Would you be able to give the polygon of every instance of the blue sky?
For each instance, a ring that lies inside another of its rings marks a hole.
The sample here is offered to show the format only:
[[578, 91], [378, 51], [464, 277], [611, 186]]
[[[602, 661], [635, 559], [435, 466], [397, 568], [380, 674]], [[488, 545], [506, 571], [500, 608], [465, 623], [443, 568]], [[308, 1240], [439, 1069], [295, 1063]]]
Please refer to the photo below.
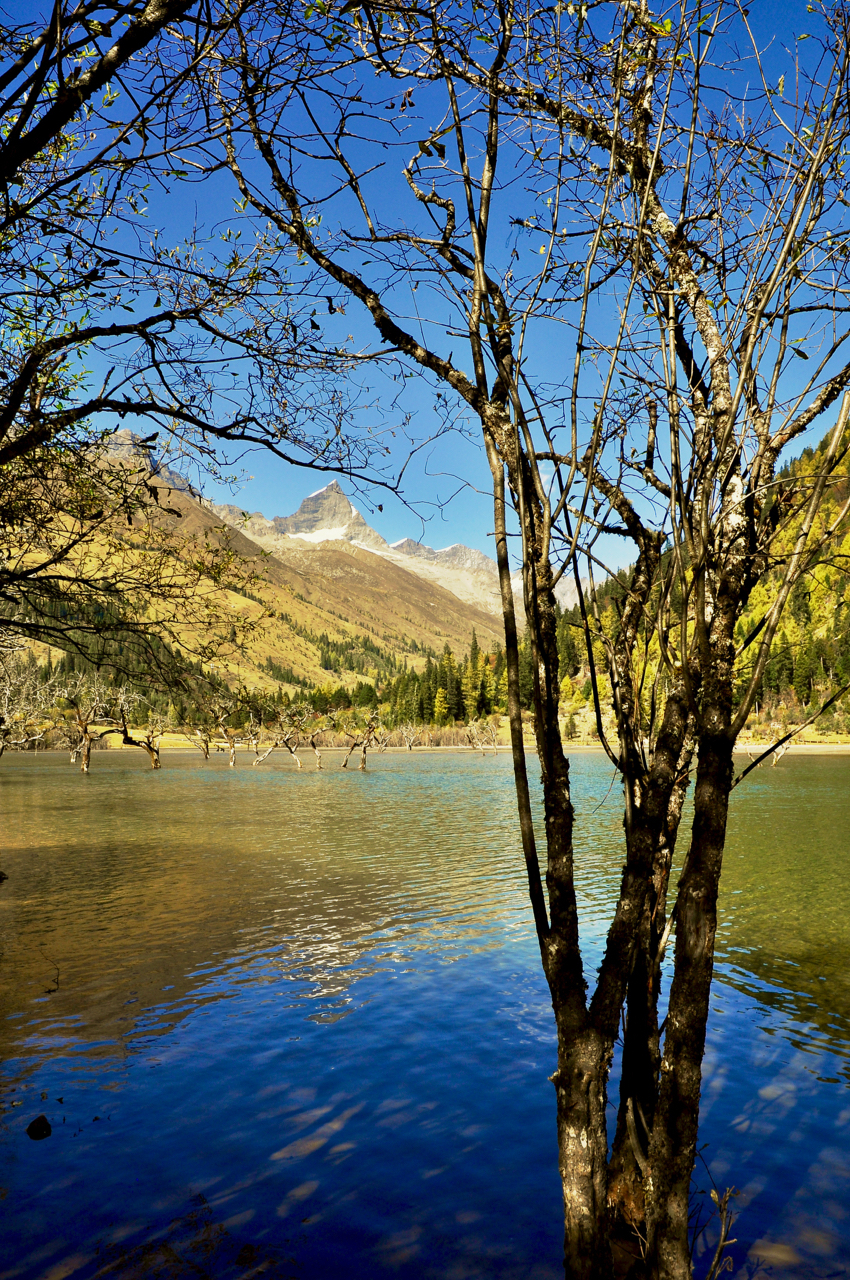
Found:
[[[341, 484], [368, 520], [389, 542], [412, 536], [438, 548], [458, 541], [492, 555], [492, 512], [487, 465], [480, 444], [453, 433], [422, 449], [405, 476], [404, 501], [383, 490], [360, 490], [342, 476]], [[204, 482], [207, 496], [270, 516], [292, 514], [305, 496], [332, 480], [333, 475], [292, 467], [262, 449], [229, 458], [238, 477], [232, 485]], [[198, 185], [176, 183], [172, 189], [151, 192], [151, 221], [160, 224], [172, 244], [197, 226], [210, 234], [233, 220], [234, 188], [228, 175], [219, 174]], [[387, 167], [369, 176], [372, 192], [389, 222], [415, 217], [418, 207], [399, 179], [401, 157], [406, 162], [418, 136], [437, 123], [442, 106], [417, 87], [415, 108], [403, 121], [410, 131], [401, 149], [388, 148]], [[518, 183], [496, 193], [499, 241], [494, 256], [509, 262], [508, 253], [519, 251], [524, 269], [534, 265], [542, 236], [515, 230], [511, 220], [534, 212], [539, 194]], [[446, 335], [445, 305], [407, 292], [404, 279], [391, 301], [414, 331], [419, 323], [442, 355], [453, 349], [455, 363], [470, 373], [463, 339]], [[533, 338], [531, 376], [550, 385], [555, 397], [572, 363], [571, 330], [551, 321]], [[790, 43], [810, 19], [803, 4], [777, 6], [753, 4], [750, 21], [760, 25], [759, 38], [776, 37], [776, 45], [766, 59], [770, 73], [788, 69], [789, 56], [779, 46], [783, 40]], [[363, 308], [349, 299], [345, 317], [329, 316], [321, 296], [327, 285], [317, 292], [318, 315], [325, 338], [335, 341], [349, 334], [361, 349], [374, 344], [374, 330]], [[440, 426], [433, 387], [419, 375], [404, 385], [402, 408], [412, 414], [412, 433], [427, 440]], [[373, 384], [383, 401], [384, 426], [394, 426], [390, 384]], [[614, 566], [628, 557], [628, 548], [615, 543], [605, 551]], [[744, 60], [732, 75], [740, 92], [751, 73]], [[392, 460], [401, 463], [406, 447], [400, 435], [392, 444]], [[328, 234], [333, 234], [333, 219], [341, 216], [336, 202], [326, 210]], [[369, 410], [362, 410], [357, 421], [369, 426]], [[461, 415], [459, 400], [448, 409]]]
[[[459, 541], [492, 555], [492, 510], [489, 489], [489, 473], [481, 446], [457, 436], [447, 436], [417, 458], [406, 476], [405, 491], [410, 507], [389, 493], [359, 491], [342, 477], [341, 484], [374, 527], [390, 542], [412, 536], [436, 547]], [[260, 450], [243, 458], [240, 465], [248, 475], [233, 492], [222, 486], [207, 486], [211, 496], [269, 516], [291, 514], [305, 496], [328, 482], [331, 477], [289, 467]], [[801, 3], [781, 5], [753, 4], [748, 17], [757, 39], [768, 49], [764, 62], [768, 77], [790, 72], [794, 38], [817, 21]], [[535, 209], [535, 195], [518, 182], [495, 195], [499, 235], [506, 241], [496, 247], [495, 257], [507, 260], [509, 248], [518, 248], [527, 266], [539, 250], [539, 235], [511, 231], [511, 216], [526, 216]], [[534, 338], [531, 375], [556, 387], [572, 365], [571, 330], [550, 321]], [[388, 222], [401, 223], [416, 216], [417, 207], [399, 181], [400, 155], [407, 161], [410, 144], [390, 156], [388, 166], [368, 177]], [[405, 391], [404, 406], [414, 413], [414, 432], [425, 439], [437, 427], [433, 389], [421, 378]], [[429, 341], [443, 354], [453, 346], [455, 363], [470, 372], [463, 339], [447, 340], [436, 307], [429, 313], [424, 303], [423, 318]], [[409, 139], [415, 139], [436, 121], [439, 104], [417, 87], [415, 112], [410, 115]], [[344, 325], [364, 347], [374, 342], [374, 332], [365, 312], [349, 299]], [[762, 91], [754, 66], [745, 58], [726, 77], [745, 101], [752, 90]], [[630, 545], [610, 540], [605, 548], [606, 557], [615, 568], [629, 558]], [[412, 325], [411, 298], [398, 289], [399, 313]], [[343, 322], [320, 315], [326, 335]], [[819, 439], [829, 423], [818, 423], [812, 435]], [[339, 216], [336, 202], [328, 210], [328, 218]], [[810, 441], [804, 439], [794, 447], [797, 453]], [[402, 450], [396, 445], [394, 457], [401, 458]], [[798, 45], [803, 52], [814, 45]]]
[[489, 471], [482, 449], [455, 435], [426, 457], [418, 475], [410, 477], [410, 506], [388, 491], [360, 488], [346, 478], [294, 467], [260, 449], [244, 456], [238, 465], [250, 478], [233, 487], [206, 482], [204, 491], [213, 501], [233, 503], [250, 512], [260, 511], [267, 517], [292, 514], [304, 498], [335, 478], [367, 520], [389, 543], [408, 537], [437, 548], [459, 542], [493, 556], [493, 521]]

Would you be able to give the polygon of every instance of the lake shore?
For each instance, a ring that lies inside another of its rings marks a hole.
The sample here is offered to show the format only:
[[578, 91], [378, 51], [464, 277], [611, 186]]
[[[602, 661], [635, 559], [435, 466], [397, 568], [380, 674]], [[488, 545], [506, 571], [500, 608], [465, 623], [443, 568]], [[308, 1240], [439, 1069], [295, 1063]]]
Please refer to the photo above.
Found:
[[[850, 754], [850, 739], [832, 741], [792, 740], [784, 755]], [[482, 754], [482, 748], [463, 744], [432, 746], [418, 743], [410, 753], [405, 746], [392, 745], [381, 750], [375, 747], [369, 748], [369, 757], [383, 754], [416, 754], [431, 753]], [[164, 739], [160, 745], [161, 752], [171, 754], [175, 752], [200, 753], [199, 748], [175, 736]], [[747, 739], [735, 743], [735, 755], [750, 755], [755, 758], [770, 746], [769, 742]], [[599, 742], [566, 742], [565, 747], [566, 754], [604, 754], [604, 749]], [[108, 751], [138, 751], [137, 747], [122, 743], [119, 739], [108, 740]], [[337, 745], [321, 746], [322, 755], [345, 754], [349, 748]], [[238, 744], [237, 756], [254, 756], [254, 750], [247, 744]], [[511, 752], [510, 743], [500, 742], [496, 746], [496, 751], [500, 754]], [[211, 748], [210, 757], [227, 754], [225, 749]], [[305, 759], [312, 753], [308, 745], [299, 749]], [[526, 739], [527, 751], [534, 751], [533, 741]], [[487, 746], [485, 754], [493, 754], [493, 747]], [[351, 759], [360, 756], [356, 750]]]

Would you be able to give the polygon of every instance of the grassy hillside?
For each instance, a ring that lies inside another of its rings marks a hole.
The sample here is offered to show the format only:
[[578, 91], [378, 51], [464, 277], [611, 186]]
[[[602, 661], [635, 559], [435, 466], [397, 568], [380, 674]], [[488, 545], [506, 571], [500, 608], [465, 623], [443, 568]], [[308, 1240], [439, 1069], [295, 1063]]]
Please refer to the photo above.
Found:
[[474, 629], [484, 647], [495, 647], [503, 638], [496, 618], [368, 551], [345, 542], [321, 544], [306, 551], [298, 547], [270, 557], [240, 532], [222, 525], [220, 520], [189, 496], [172, 492], [168, 504], [180, 512], [180, 518], [167, 517], [177, 537], [205, 536], [226, 542], [262, 579], [248, 596], [231, 591], [221, 593], [221, 604], [233, 614], [258, 624], [240, 653], [224, 648], [212, 665], [229, 681], [236, 680], [254, 687], [271, 687], [278, 683], [269, 673], [270, 664], [293, 675], [292, 688], [326, 682], [331, 671], [344, 686], [386, 675], [404, 665], [423, 667], [427, 653], [438, 654], [447, 643], [458, 652], [468, 650]]

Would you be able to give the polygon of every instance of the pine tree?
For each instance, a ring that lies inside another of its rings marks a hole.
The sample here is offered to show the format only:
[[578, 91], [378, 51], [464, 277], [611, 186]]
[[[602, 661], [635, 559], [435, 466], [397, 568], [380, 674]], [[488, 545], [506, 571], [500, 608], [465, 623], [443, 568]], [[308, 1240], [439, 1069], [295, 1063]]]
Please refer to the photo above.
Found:
[[469, 656], [469, 661], [472, 667], [477, 670], [479, 661], [480, 651], [475, 630], [473, 627]]
[[480, 712], [478, 707], [481, 676], [477, 643], [475, 643], [475, 634], [473, 630], [473, 642], [476, 653], [473, 661], [472, 649], [463, 670], [462, 681], [462, 691], [466, 714], [466, 718], [472, 718]]

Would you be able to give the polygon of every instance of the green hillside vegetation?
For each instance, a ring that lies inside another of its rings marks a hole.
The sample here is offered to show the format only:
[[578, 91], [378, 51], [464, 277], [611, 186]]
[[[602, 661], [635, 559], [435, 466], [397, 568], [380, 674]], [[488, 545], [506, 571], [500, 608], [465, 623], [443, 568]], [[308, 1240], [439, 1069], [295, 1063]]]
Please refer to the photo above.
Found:
[[[761, 684], [757, 704], [748, 721], [745, 739], [769, 742], [800, 726], [806, 725], [803, 740], [827, 741], [850, 737], [850, 692], [844, 694], [818, 716], [819, 711], [843, 685], [850, 683], [850, 527], [845, 524], [826, 537], [848, 495], [850, 484], [846, 465], [823, 501], [812, 535], [812, 543], [823, 542], [816, 564], [794, 587]], [[576, 608], [562, 615], [558, 624], [562, 714], [566, 737], [596, 738], [590, 667], [582, 634], [580, 610]], [[776, 597], [785, 560], [798, 530], [794, 523], [783, 534], [783, 558], [760, 580], [736, 629], [736, 673], [742, 686], [750, 675], [761, 621]], [[596, 589], [600, 627], [594, 627], [590, 600], [585, 602], [595, 636], [593, 652], [606, 731], [614, 729], [602, 636], [616, 636], [627, 576], [625, 571]], [[668, 682], [661, 665], [657, 635], [641, 636], [648, 653], [648, 672], [639, 696], [639, 712], [648, 720], [651, 698], [664, 698]], [[813, 474], [826, 446], [826, 439], [816, 448], [809, 447], [780, 472], [776, 489], [761, 514], [768, 520], [773, 504], [782, 502], [783, 482]], [[521, 650], [521, 677], [524, 706], [528, 705], [531, 675], [530, 656], [524, 644]], [[682, 597], [674, 594], [670, 602], [670, 614], [678, 619]]]
[[[822, 549], [817, 564], [792, 590], [784, 621], [773, 648], [761, 686], [758, 703], [748, 726], [754, 737], [772, 737], [809, 719], [841, 686], [850, 683], [850, 529], [845, 525]], [[736, 630], [736, 640], [743, 645], [776, 595], [778, 571], [772, 572], [754, 590], [749, 607]], [[824, 712], [806, 732], [810, 736], [850, 735], [850, 694], [846, 694]], [[824, 499], [812, 536], [823, 540], [824, 531], [834, 523], [839, 508], [847, 500], [850, 478], [846, 470]], [[780, 481], [811, 473], [824, 450], [825, 441], [816, 449], [806, 449], [800, 458], [787, 465], [780, 474]], [[742, 677], [751, 669], [750, 650], [743, 651], [736, 665]]]

